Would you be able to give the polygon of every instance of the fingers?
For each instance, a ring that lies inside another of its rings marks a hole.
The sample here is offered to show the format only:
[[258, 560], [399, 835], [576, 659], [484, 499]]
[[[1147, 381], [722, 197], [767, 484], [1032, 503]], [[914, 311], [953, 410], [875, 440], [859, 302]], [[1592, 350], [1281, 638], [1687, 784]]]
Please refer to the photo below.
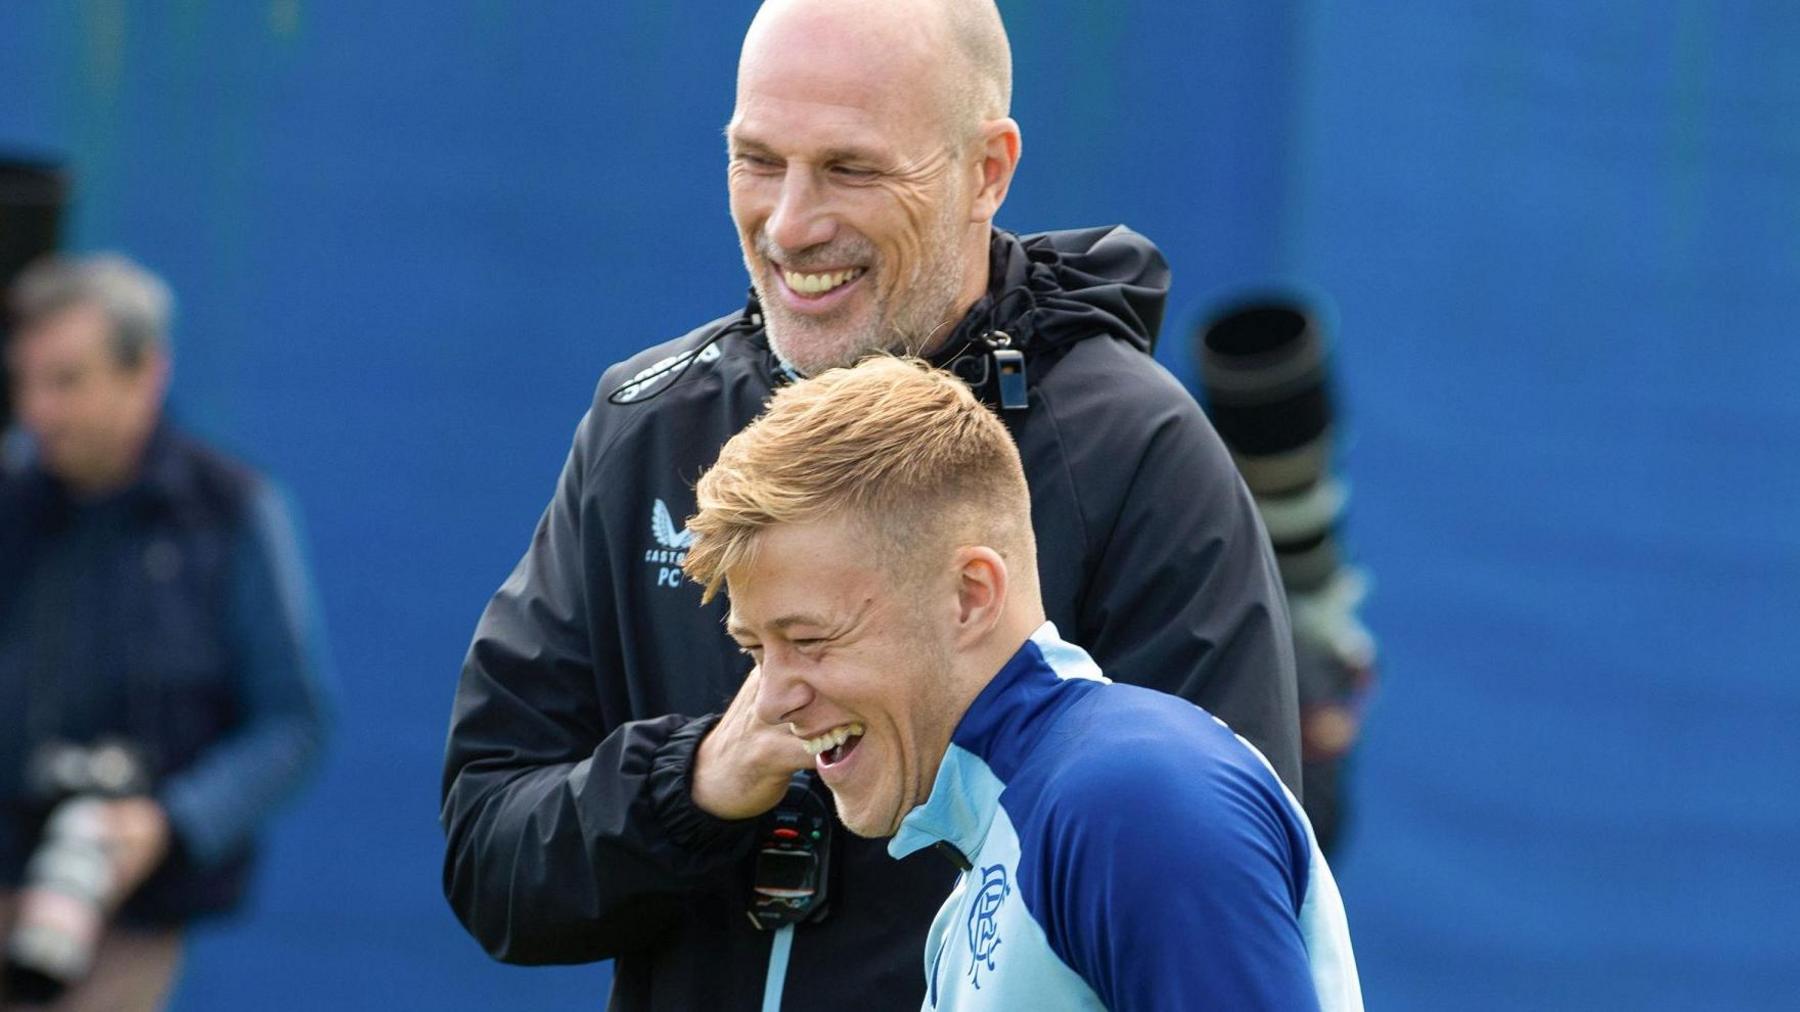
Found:
[[733, 715], [742, 716], [746, 715], [755, 716], [757, 702], [762, 682], [760, 667], [753, 667], [747, 675], [725, 712], [728, 719]]
[[[741, 723], [744, 736], [763, 740], [758, 743], [766, 746], [771, 743], [778, 754], [785, 756], [795, 750], [804, 755], [791, 723], [785, 719], [786, 710], [781, 708], [779, 702], [772, 700], [772, 685], [759, 666], [752, 668], [720, 723], [736, 720]], [[791, 750], [787, 747], [790, 743], [795, 747]]]
[[148, 798], [127, 798], [105, 803], [103, 810], [119, 894], [118, 899], [122, 901], [161, 864], [168, 851], [170, 831], [166, 815], [159, 804]]
[[781, 800], [792, 772], [810, 767], [812, 761], [786, 723], [773, 724], [759, 716], [758, 702], [765, 686], [761, 668], [753, 668], [719, 721], [699, 744], [692, 773], [691, 794], [699, 808], [721, 818], [740, 819], [762, 814]]

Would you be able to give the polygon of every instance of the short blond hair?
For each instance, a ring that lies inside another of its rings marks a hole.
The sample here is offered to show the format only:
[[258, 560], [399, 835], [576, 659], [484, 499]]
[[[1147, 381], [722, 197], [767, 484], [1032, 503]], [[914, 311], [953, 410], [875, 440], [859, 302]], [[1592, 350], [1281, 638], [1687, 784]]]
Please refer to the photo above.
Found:
[[918, 360], [877, 355], [852, 367], [829, 370], [779, 391], [761, 417], [730, 439], [696, 487], [698, 512], [686, 525], [697, 537], [683, 564], [687, 575], [704, 588], [703, 601], [710, 601], [730, 572], [753, 560], [760, 531], [772, 526], [848, 518], [872, 535], [871, 546], [898, 575], [909, 576], [933, 561], [933, 550], [950, 542], [982, 544], [1035, 570], [1029, 495], [1018, 452], [1004, 425], [955, 377]]

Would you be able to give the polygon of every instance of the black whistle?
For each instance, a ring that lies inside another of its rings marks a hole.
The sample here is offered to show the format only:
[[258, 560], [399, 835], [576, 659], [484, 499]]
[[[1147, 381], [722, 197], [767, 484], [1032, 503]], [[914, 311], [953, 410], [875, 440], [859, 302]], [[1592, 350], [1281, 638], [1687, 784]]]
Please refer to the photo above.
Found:
[[1028, 407], [1027, 376], [1023, 355], [1020, 351], [1010, 348], [995, 348], [991, 353], [995, 369], [1000, 405], [1003, 410], [1023, 410]]

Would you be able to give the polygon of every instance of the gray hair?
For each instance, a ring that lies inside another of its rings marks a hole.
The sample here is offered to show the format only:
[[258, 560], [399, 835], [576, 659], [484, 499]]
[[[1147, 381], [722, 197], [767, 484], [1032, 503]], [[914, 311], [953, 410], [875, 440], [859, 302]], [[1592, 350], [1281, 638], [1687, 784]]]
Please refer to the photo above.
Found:
[[34, 263], [21, 274], [9, 292], [15, 332], [75, 306], [91, 306], [100, 310], [111, 322], [111, 346], [116, 362], [129, 369], [140, 367], [153, 351], [167, 354], [169, 324], [173, 307], [173, 295], [164, 281], [129, 258], [112, 252], [83, 257], [49, 256]]

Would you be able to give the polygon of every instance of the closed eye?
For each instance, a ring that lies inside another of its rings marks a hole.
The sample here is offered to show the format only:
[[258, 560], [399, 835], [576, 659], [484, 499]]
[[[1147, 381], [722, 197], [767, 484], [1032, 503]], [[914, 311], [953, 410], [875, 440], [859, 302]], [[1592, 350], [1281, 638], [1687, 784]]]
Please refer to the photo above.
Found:
[[739, 152], [732, 156], [732, 160], [751, 170], [768, 172], [778, 170], [783, 166], [780, 160], [763, 154], [752, 152]]
[[793, 639], [788, 642], [795, 652], [811, 661], [820, 661], [833, 647], [840, 637], [834, 635], [828, 636]]

